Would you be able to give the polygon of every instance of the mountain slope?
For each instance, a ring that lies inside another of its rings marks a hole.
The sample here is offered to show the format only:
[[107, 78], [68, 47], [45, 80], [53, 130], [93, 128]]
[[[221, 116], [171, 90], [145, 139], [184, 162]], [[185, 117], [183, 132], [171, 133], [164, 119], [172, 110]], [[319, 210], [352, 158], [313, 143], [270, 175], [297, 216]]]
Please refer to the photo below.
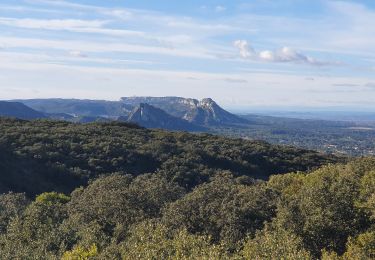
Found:
[[16, 100], [38, 111], [50, 114], [59, 114], [63, 113], [71, 115], [79, 116], [100, 117], [116, 117], [126, 115], [132, 111], [133, 107], [126, 106], [126, 105], [117, 101], [91, 100], [67, 99], [32, 99], [28, 100]]
[[120, 99], [127, 105], [135, 105], [141, 103], [147, 103], [155, 107], [159, 108], [172, 115], [186, 120], [193, 123], [206, 126], [224, 124], [245, 124], [249, 122], [245, 119], [237, 116], [228, 112], [220, 107], [216, 102], [209, 98], [199, 101], [195, 99], [176, 97], [124, 97]]
[[138, 124], [144, 127], [151, 128], [158, 128], [171, 130], [194, 131], [203, 131], [205, 128], [192, 124], [185, 120], [172, 116], [168, 114], [162, 110], [145, 103], [141, 103], [138, 107], [135, 108], [129, 116], [126, 121]]
[[120, 101], [127, 105], [137, 106], [141, 103], [146, 103], [155, 107], [159, 108], [163, 110], [167, 113], [171, 115], [176, 117], [183, 118], [186, 113], [198, 105], [199, 101], [195, 99], [178, 97], [153, 97], [142, 96], [138, 97], [122, 97]]
[[42, 113], [32, 109], [23, 104], [18, 102], [14, 102], [0, 101], [0, 116], [7, 117], [11, 117], [28, 120], [33, 119], [46, 118], [46, 116]]
[[[187, 121], [196, 125], [207, 127], [221, 125], [225, 125], [248, 124], [249, 122], [245, 119], [230, 113], [219, 106], [216, 102], [209, 98], [200, 101], [195, 99], [178, 97], [124, 97], [119, 101], [89, 100], [67, 99], [44, 99], [16, 100], [36, 110], [46, 114], [52, 114], [51, 118], [60, 118], [63, 113], [74, 117], [107, 118], [112, 120], [128, 118], [130, 114], [142, 104], [148, 104], [156, 108], [163, 110], [167, 114], [181, 120], [174, 119], [178, 125], [177, 129], [181, 130], [191, 131], [192, 126], [182, 122]], [[175, 127], [165, 127], [166, 122], [161, 122], [154, 126], [169, 129], [175, 129]], [[187, 128], [183, 130], [180, 126], [186, 126]], [[69, 117], [67, 120], [72, 121]]]
[[237, 177], [243, 176], [252, 178], [267, 179], [270, 175], [275, 174], [307, 170], [321, 165], [338, 161], [338, 157], [325, 155], [312, 151], [296, 148], [272, 145], [265, 142], [228, 138], [206, 134], [193, 134], [160, 130], [151, 130], [137, 127], [132, 124], [118, 122], [104, 123], [78, 124], [66, 122], [50, 121], [26, 121], [0, 118], [0, 131], [1, 135], [0, 154], [0, 191], [26, 192], [30, 196], [46, 191], [70, 192], [74, 188], [86, 184], [90, 178], [95, 178], [101, 175], [113, 173], [131, 174], [136, 176], [145, 173], [157, 173], [179, 184], [183, 187], [192, 188], [201, 183], [207, 181], [212, 177], [228, 171]]
[[211, 98], [207, 98], [200, 101], [197, 106], [186, 114], [185, 113], [184, 119], [197, 124], [204, 125], [232, 124], [244, 124], [248, 123], [248, 121], [235, 115], [230, 113], [223, 109], [215, 102]]

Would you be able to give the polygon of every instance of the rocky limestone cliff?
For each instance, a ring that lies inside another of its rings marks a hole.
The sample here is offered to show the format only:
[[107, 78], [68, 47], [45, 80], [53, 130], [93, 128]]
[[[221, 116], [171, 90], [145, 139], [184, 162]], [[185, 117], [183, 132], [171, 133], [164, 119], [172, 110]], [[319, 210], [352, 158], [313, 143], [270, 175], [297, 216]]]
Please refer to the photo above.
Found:
[[198, 125], [211, 126], [209, 125], [232, 124], [244, 124], [248, 123], [246, 119], [241, 118], [228, 112], [220, 107], [215, 101], [210, 98], [206, 98], [199, 101], [199, 100], [189, 98], [173, 97], [130, 97], [126, 98], [121, 98], [122, 102], [129, 105], [137, 105], [140, 103], [146, 103], [163, 110], [167, 113], [171, 115], [190, 122]]
[[172, 130], [195, 131], [203, 131], [205, 130], [202, 126], [195, 125], [187, 121], [170, 115], [164, 111], [160, 109], [150, 105], [146, 103], [141, 103], [135, 108], [126, 120], [128, 122], [135, 123], [144, 127], [151, 128], [160, 128]]

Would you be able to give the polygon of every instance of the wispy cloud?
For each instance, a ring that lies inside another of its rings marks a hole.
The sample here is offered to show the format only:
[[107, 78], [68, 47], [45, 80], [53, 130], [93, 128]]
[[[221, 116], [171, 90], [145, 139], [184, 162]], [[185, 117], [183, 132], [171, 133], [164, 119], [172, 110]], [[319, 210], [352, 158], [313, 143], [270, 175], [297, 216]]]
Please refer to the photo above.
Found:
[[215, 7], [215, 11], [220, 13], [221, 12], [227, 11], [226, 10], [227, 8], [225, 6], [219, 5]]
[[[100, 67], [96, 66], [71, 65], [43, 62], [43, 57], [38, 61], [32, 57], [20, 57], [6, 61], [6, 57], [0, 57], [5, 63], [0, 63], [0, 70], [7, 71], [5, 79], [12, 87], [21, 70], [23, 72], [23, 79], [29, 82], [28, 86], [17, 87], [21, 92], [16, 94], [18, 98], [36, 97], [35, 93], [30, 93], [31, 88], [39, 91], [38, 98], [57, 97], [95, 98], [99, 97], [116, 100], [119, 96], [134, 95], [178, 95], [195, 97], [199, 98], [209, 96], [219, 101], [234, 97], [233, 102], [237, 104], [265, 105], [269, 104], [278, 105], [286, 104], [299, 106], [327, 104], [321, 100], [322, 90], [327, 100], [337, 100], [329, 104], [345, 104], [362, 101], [366, 103], [372, 101], [372, 96], [365, 92], [359, 92], [355, 95], [345, 92], [332, 90], [328, 91], [330, 86], [335, 82], [355, 82], [350, 78], [333, 78], [318, 77], [313, 81], [306, 83], [305, 76], [300, 76], [280, 74], [258, 73], [231, 74], [225, 73], [206, 73], [190, 71], [181, 71], [159, 70], [152, 71], [143, 69], [113, 68]], [[228, 82], [224, 79], [229, 79], [233, 82], [237, 80], [251, 82], [251, 84], [242, 84], [238, 89], [234, 86], [230, 88], [230, 95], [223, 96], [222, 91], [228, 90]], [[7, 92], [0, 88], [0, 98], [15, 98], [14, 93]], [[43, 72], [43, 82], [36, 82], [32, 80]], [[308, 89], [314, 89], [315, 92], [309, 92], [309, 100], [302, 99]], [[189, 85], [189, 88], [176, 88], [176, 85]], [[361, 79], [355, 79], [359, 84], [366, 83]], [[199, 79], [192, 84], [190, 79]], [[54, 82], [54, 88], [51, 88], [50, 82]], [[157, 88], [150, 86], [155, 86], [155, 82], [159, 83]], [[97, 78], [106, 79], [105, 83]], [[280, 84], [269, 84], [274, 81]], [[72, 81], [65, 81], [68, 77]], [[76, 87], [79, 85], [88, 87]]]
[[0, 17], [0, 24], [3, 25], [33, 29], [39, 29], [62, 30], [71, 30], [83, 28], [100, 28], [104, 26], [109, 21], [91, 20], [86, 20], [64, 19], [52, 19], [48, 20], [36, 19], [26, 19], [8, 18]]
[[100, 52], [98, 53], [109, 52], [138, 53], [145, 54], [156, 54], [170, 56], [214, 59], [218, 58], [216, 56], [205, 52], [204, 50], [194, 49], [176, 49], [160, 46], [146, 46], [142, 45], [121, 43], [101, 42], [96, 42], [73, 40], [49, 40], [32, 38], [10, 37], [0, 37], [0, 45], [6, 46], [5, 49], [14, 48], [26, 48], [40, 50], [46, 49], [71, 51], [78, 48], [90, 52]]
[[84, 9], [97, 10], [102, 8], [92, 5], [79, 4], [71, 2], [60, 0], [24, 0], [24, 2], [32, 4], [41, 4], [60, 7], [75, 8]]
[[144, 37], [145, 35], [143, 32], [119, 29], [108, 29], [103, 27], [110, 22], [107, 20], [88, 20], [66, 19], [28, 19], [8, 18], [0, 17], [0, 25], [3, 25], [21, 28], [31, 29], [54, 30], [62, 30], [74, 32], [91, 33], [95, 33], [111, 35], [118, 36], [140, 36]]
[[65, 12], [61, 10], [56, 10], [44, 8], [36, 8], [27, 6], [17, 5], [2, 5], [2, 3], [0, 6], [0, 10], [6, 11], [17, 12], [25, 12], [23, 13], [30, 12], [42, 13], [53, 14], [65, 14]]
[[[310, 99], [319, 104], [318, 92], [324, 91], [330, 101], [339, 98], [348, 101], [370, 100], [375, 75], [371, 69], [375, 66], [371, 57], [375, 57], [375, 10], [358, 1], [314, 1], [314, 8], [307, 8], [312, 4], [308, 1], [279, 1], [263, 0], [251, 1], [251, 5], [241, 6], [235, 1], [216, 2], [202, 1], [198, 5], [172, 4], [166, 8], [162, 5], [155, 7], [155, 3], [146, 0], [130, 1], [36, 0], [7, 0], [0, 7], [0, 60], [2, 83], [22, 90], [21, 83], [34, 81], [34, 88], [40, 90], [39, 86], [46, 86], [41, 93], [51, 93], [52, 76], [61, 79], [71, 78], [71, 93], [86, 95], [85, 86], [91, 86], [95, 93], [106, 94], [100, 87], [103, 81], [87, 81], [88, 78], [111, 78], [111, 94], [126, 90], [118, 86], [130, 85], [128, 94], [146, 94], [158, 82], [165, 94], [194, 95], [193, 88], [200, 95], [233, 98], [242, 102], [267, 103], [306, 101], [306, 88], [316, 91]], [[346, 94], [341, 89], [355, 90], [356, 95]], [[295, 3], [302, 8], [291, 15], [291, 8], [297, 11]], [[63, 86], [63, 80], [56, 80], [59, 86]], [[144, 70], [136, 73], [137, 68]], [[200, 10], [200, 5], [207, 6]]]

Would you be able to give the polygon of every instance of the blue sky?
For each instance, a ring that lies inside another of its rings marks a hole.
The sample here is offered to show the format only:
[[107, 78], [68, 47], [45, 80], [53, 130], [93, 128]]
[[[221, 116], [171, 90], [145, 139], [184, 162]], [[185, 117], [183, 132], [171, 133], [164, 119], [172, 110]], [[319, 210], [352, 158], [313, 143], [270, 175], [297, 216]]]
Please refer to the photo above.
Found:
[[216, 1], [202, 0], [177, 1], [167, 0], [101, 0], [81, 0], [77, 1], [53, 0], [1, 0], [0, 8], [0, 99], [37, 98], [61, 97], [117, 100], [123, 96], [145, 95], [156, 96], [181, 96], [198, 98], [211, 97], [229, 108], [260, 107], [336, 107], [375, 108], [375, 2], [369, 1], [247, 0]]

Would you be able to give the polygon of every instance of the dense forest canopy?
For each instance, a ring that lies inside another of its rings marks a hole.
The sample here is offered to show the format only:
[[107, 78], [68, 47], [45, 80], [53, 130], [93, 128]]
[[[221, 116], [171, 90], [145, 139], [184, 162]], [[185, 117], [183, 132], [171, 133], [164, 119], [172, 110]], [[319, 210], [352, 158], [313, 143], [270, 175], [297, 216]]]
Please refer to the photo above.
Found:
[[3, 259], [318, 259], [375, 259], [375, 159], [361, 159], [345, 165], [329, 165], [310, 173], [294, 173], [272, 176], [269, 180], [250, 183], [227, 172], [223, 172], [215, 176], [208, 182], [199, 185], [191, 192], [157, 173], [136, 176], [115, 174], [100, 177], [90, 182], [87, 187], [78, 188], [68, 195], [54, 192], [44, 193], [31, 200], [21, 193], [8, 193], [0, 196], [0, 249]]
[[235, 176], [240, 176], [259, 179], [267, 179], [270, 175], [300, 170], [308, 170], [332, 162], [336, 162], [340, 159], [333, 156], [327, 156], [311, 151], [282, 146], [276, 146], [258, 141], [246, 141], [239, 139], [232, 139], [206, 134], [191, 134], [184, 132], [169, 132], [158, 130], [148, 130], [131, 124], [115, 122], [109, 123], [76, 124], [72, 123], [45, 120], [37, 121], [26, 121], [7, 119], [0, 119], [0, 166], [2, 170], [0, 174], [0, 191], [25, 192], [29, 195], [33, 196], [46, 191], [55, 191], [69, 193], [75, 188], [86, 184], [89, 179], [112, 173], [129, 174], [135, 176], [147, 173], [157, 173], [185, 188], [191, 189], [223, 171], [229, 171]]
[[0, 182], [1, 186], [0, 205], [0, 250], [2, 259], [289, 259], [375, 259], [375, 158], [363, 158], [350, 161], [305, 150], [253, 141], [225, 138], [213, 135], [149, 130], [125, 123], [106, 123], [76, 124], [64, 122], [1, 119], [0, 126]]

